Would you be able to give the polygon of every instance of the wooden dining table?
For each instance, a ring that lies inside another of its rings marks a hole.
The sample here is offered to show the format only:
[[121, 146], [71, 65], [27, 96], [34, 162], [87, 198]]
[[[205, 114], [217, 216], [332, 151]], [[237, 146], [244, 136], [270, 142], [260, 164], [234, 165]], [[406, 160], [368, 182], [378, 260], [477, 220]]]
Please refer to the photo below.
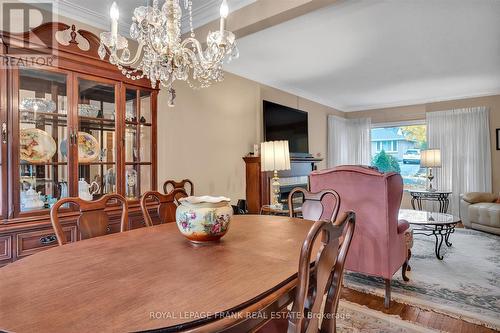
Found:
[[245, 332], [260, 327], [278, 311], [292, 302], [296, 285], [301, 245], [313, 223], [307, 220], [275, 216], [239, 215], [232, 218], [229, 231], [219, 242], [200, 246], [191, 243], [180, 234], [174, 222], [85, 240], [56, 247], [15, 262], [0, 269], [0, 330], [11, 332], [133, 332], [137, 331], [170, 332], [186, 331], [199, 332]]

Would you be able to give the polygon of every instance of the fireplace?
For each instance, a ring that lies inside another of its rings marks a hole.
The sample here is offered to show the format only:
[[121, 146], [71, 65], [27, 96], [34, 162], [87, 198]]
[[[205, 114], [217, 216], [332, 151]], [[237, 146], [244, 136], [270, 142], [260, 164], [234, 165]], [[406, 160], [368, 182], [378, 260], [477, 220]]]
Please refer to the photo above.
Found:
[[[243, 158], [246, 165], [246, 197], [249, 214], [258, 214], [262, 206], [270, 203], [271, 187], [271, 180], [273, 176], [273, 172], [261, 172], [260, 165], [260, 157], [255, 157], [250, 155]], [[309, 183], [308, 178], [310, 173], [317, 168], [316, 164], [323, 160], [315, 158], [297, 158], [291, 157], [291, 169], [286, 171], [279, 171], [281, 196], [280, 200], [286, 207], [288, 196], [292, 189], [296, 187], [309, 188]]]

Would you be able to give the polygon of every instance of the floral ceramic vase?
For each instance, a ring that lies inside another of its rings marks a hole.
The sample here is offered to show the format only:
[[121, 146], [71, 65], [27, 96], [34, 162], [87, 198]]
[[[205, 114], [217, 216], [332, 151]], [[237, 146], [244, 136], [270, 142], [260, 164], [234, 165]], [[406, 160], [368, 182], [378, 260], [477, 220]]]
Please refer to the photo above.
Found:
[[230, 220], [233, 214], [233, 210], [230, 204], [230, 199], [223, 197], [213, 197], [207, 196], [197, 197], [192, 196], [179, 199], [180, 204], [177, 208], [176, 213], [176, 219], [177, 225], [181, 233], [192, 242], [201, 243], [217, 241], [226, 234], [229, 227]]

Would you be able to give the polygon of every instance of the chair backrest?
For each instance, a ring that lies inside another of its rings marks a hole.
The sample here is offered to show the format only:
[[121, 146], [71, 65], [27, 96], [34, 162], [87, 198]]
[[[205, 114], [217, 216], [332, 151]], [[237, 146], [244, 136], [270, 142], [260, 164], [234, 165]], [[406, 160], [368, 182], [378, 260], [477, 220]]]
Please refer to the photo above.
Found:
[[296, 217], [299, 209], [295, 207], [294, 197], [302, 196], [301, 210], [303, 218], [315, 221], [320, 220], [324, 220], [332, 222], [336, 220], [340, 205], [340, 196], [335, 190], [324, 190], [314, 193], [301, 188], [294, 188], [290, 193], [288, 197], [289, 217]]
[[121, 232], [128, 230], [128, 205], [126, 199], [122, 196], [118, 194], [108, 194], [95, 201], [88, 201], [75, 197], [70, 197], [59, 200], [55, 203], [50, 212], [51, 222], [55, 232], [59, 245], [67, 244], [67, 240], [59, 220], [59, 209], [62, 205], [69, 204], [77, 205], [80, 215], [77, 220], [77, 228], [82, 239], [92, 238], [108, 234], [109, 217], [105, 210], [108, 206], [109, 201], [114, 200], [120, 203], [122, 207], [121, 218]]
[[355, 211], [357, 219], [356, 231], [346, 265], [346, 269], [366, 274], [390, 278], [402, 263], [395, 257], [404, 256], [403, 252], [395, 251], [398, 235], [398, 217], [403, 191], [403, 183], [401, 175], [396, 173], [382, 173], [373, 168], [361, 166], [350, 166], [346, 165], [324, 170], [312, 172], [310, 176], [310, 186], [313, 191], [319, 191], [323, 189], [335, 189], [342, 199], [339, 211]]
[[146, 226], [153, 226], [152, 218], [149, 213], [148, 204], [148, 200], [153, 199], [152, 201], [156, 201], [157, 205], [157, 213], [159, 217], [161, 223], [175, 222], [176, 218], [176, 209], [178, 205], [178, 200], [183, 197], [187, 197], [188, 196], [186, 192], [183, 188], [177, 188], [167, 194], [163, 194], [159, 192], [155, 191], [149, 191], [145, 193], [142, 197], [140, 201], [141, 209], [145, 220]]
[[168, 180], [164, 182], [163, 186], [163, 190], [166, 195], [175, 189], [183, 189], [191, 196], [195, 195], [194, 194], [194, 186], [192, 181], [188, 179], [181, 180], [183, 181], [178, 182], [174, 180]]
[[[334, 223], [319, 219], [310, 230], [302, 246], [300, 257], [298, 277], [298, 286], [289, 322], [288, 332], [313, 332], [332, 333], [336, 331], [336, 325], [335, 316], [337, 311], [345, 261], [353, 236], [355, 225], [355, 213], [347, 212], [342, 214]], [[314, 244], [321, 233], [321, 245], [317, 253], [313, 253]], [[314, 254], [316, 259], [312, 274], [310, 262]], [[323, 311], [321, 311], [325, 294], [327, 298]], [[322, 319], [320, 327], [320, 317]]]

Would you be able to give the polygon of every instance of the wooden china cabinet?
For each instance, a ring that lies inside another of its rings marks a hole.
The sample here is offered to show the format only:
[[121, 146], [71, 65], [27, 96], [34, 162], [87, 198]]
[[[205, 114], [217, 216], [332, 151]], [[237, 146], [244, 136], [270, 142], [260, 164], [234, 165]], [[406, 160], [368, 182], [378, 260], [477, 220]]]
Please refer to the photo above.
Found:
[[[143, 223], [138, 200], [145, 191], [157, 189], [157, 141], [156, 122], [158, 89], [152, 89], [148, 80], [132, 80], [126, 77], [113, 65], [100, 59], [97, 53], [99, 42], [98, 37], [89, 32], [61, 23], [47, 23], [23, 34], [2, 33], [0, 79], [0, 124], [1, 128], [0, 181], [0, 213], [0, 266], [58, 244], [49, 219], [49, 207], [60, 198], [79, 195], [79, 188], [91, 185], [94, 200], [107, 193], [118, 193], [130, 200], [130, 228], [142, 227]], [[79, 240], [76, 227], [76, 215], [70, 206], [60, 210], [68, 240]], [[119, 207], [110, 207], [109, 233], [119, 231]]]

